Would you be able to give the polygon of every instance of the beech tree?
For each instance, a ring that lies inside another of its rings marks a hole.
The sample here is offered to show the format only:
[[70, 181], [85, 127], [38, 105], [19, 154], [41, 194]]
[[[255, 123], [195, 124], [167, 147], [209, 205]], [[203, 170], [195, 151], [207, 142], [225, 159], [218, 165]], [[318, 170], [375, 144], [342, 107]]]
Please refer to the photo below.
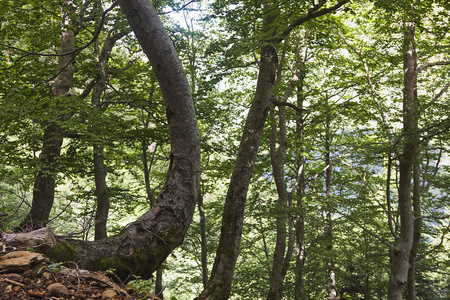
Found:
[[[40, 169], [36, 176], [33, 193], [33, 200], [30, 212], [25, 219], [20, 225], [21, 228], [30, 230], [45, 227], [48, 220], [53, 203], [55, 191], [56, 171], [63, 141], [63, 130], [60, 123], [67, 120], [68, 115], [55, 113], [58, 115], [49, 121], [44, 121], [44, 131], [43, 136], [42, 149], [40, 157], [41, 165]], [[62, 10], [62, 26], [60, 53], [62, 55], [58, 57], [58, 68], [55, 80], [52, 87], [52, 94], [57, 102], [57, 97], [63, 97], [68, 96], [75, 70], [74, 63], [75, 55], [74, 51], [75, 47], [75, 33], [73, 15], [74, 8], [68, 1], [63, 3], [61, 10]]]
[[110, 238], [89, 242], [65, 240], [73, 246], [73, 251], [68, 248], [54, 253], [57, 258], [61, 258], [67, 255], [71, 258], [79, 262], [80, 266], [91, 269], [99, 269], [116, 268], [119, 274], [124, 275], [131, 273], [148, 277], [158, 268], [170, 252], [181, 243], [192, 219], [198, 194], [200, 170], [200, 148], [195, 114], [190, 89], [182, 66], [171, 40], [167, 34], [152, 4], [148, 1], [121, 1], [120, 5], [129, 21], [131, 27], [153, 67], [159, 82], [165, 104], [171, 140], [171, 160], [166, 181], [153, 207], [136, 221], [128, 225], [121, 234]]
[[[89, 30], [79, 30], [75, 40], [76, 54], [70, 92], [56, 97], [51, 90], [69, 66], [57, 69], [58, 62], [72, 56], [62, 55], [60, 33], [76, 27], [61, 26], [61, 7], [54, 1], [39, 2], [16, 0], [0, 6], [0, 220], [2, 229], [13, 217], [27, 212], [28, 194], [46, 189], [32, 189], [38, 174], [55, 179], [55, 202], [45, 223], [59, 235], [71, 232], [72, 238], [57, 237], [59, 242], [52, 254], [57, 260], [76, 260], [80, 267], [91, 269], [115, 269], [120, 276], [132, 274], [146, 278], [157, 272], [156, 291], [166, 285], [165, 296], [192, 299], [262, 298], [273, 299], [380, 299], [387, 296], [391, 299], [447, 299], [449, 227], [448, 223], [449, 77], [448, 47], [450, 43], [447, 1], [284, 1], [182, 1], [156, 2], [156, 12], [150, 1], [120, 1], [120, 5], [129, 22], [128, 26], [116, 3], [87, 1], [85, 13], [70, 14], [69, 20], [88, 20]], [[48, 124], [61, 127], [55, 164], [47, 160], [42, 141], [48, 137]], [[164, 260], [164, 277], [157, 271]], [[141, 217], [122, 229], [136, 215]], [[83, 27], [83, 22], [69, 21]]]

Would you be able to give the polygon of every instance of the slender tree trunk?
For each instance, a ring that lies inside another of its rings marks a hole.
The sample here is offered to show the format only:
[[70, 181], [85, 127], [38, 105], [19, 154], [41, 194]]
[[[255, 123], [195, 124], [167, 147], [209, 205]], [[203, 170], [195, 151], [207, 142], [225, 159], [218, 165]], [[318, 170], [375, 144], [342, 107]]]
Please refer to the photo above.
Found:
[[198, 198], [198, 207], [200, 219], [200, 225], [201, 247], [201, 260], [202, 276], [203, 288], [206, 288], [208, 281], [208, 271], [207, 250], [206, 229], [206, 221], [203, 204], [203, 196], [201, 193]]
[[[282, 299], [283, 291], [283, 283], [289, 267], [295, 242], [295, 231], [293, 227], [293, 222], [289, 222], [289, 241], [286, 245], [286, 227], [287, 223], [286, 210], [288, 206], [292, 206], [292, 196], [295, 192], [302, 179], [301, 176], [297, 176], [293, 189], [290, 193], [287, 190], [284, 171], [285, 167], [285, 157], [287, 145], [286, 107], [280, 104], [278, 107], [279, 116], [278, 127], [276, 125], [274, 110], [271, 111], [271, 116], [272, 122], [270, 140], [270, 155], [274, 179], [276, 185], [278, 196], [278, 213], [276, 217], [276, 241], [270, 276], [270, 286], [267, 299]], [[303, 67], [306, 53], [306, 37], [305, 42], [302, 46], [298, 46], [296, 53], [299, 58], [294, 67], [295, 73], [292, 79], [289, 83], [283, 95], [282, 104], [287, 102], [292, 93], [296, 84], [298, 84], [298, 78], [303, 79]], [[278, 67], [276, 86], [281, 83], [282, 70], [284, 67], [285, 50], [281, 56], [281, 61]], [[279, 132], [279, 144], [277, 150], [277, 132]], [[300, 163], [297, 172], [303, 167]], [[290, 39], [286, 39], [287, 44]], [[301, 144], [298, 148], [301, 149]]]
[[296, 238], [296, 252], [295, 275], [295, 287], [294, 300], [302, 300], [306, 299], [305, 289], [304, 282], [304, 273], [303, 271], [306, 259], [305, 246], [305, 216], [303, 199], [304, 191], [304, 162], [302, 158], [301, 163], [301, 174], [300, 172], [301, 179], [301, 183], [297, 189], [297, 206], [300, 212], [297, 218], [295, 226]]
[[[325, 164], [327, 167], [325, 177], [326, 199], [326, 220], [325, 235], [327, 246], [327, 258], [328, 292], [328, 300], [334, 300], [337, 298], [336, 283], [335, 273], [334, 269], [333, 250], [333, 235], [332, 212], [332, 201], [331, 197], [332, 183], [332, 179], [331, 148], [330, 115], [329, 110], [326, 117], [325, 132]], [[329, 108], [328, 101], [327, 97], [327, 103], [326, 107]]]
[[[30, 230], [45, 227], [48, 221], [54, 200], [56, 181], [56, 176], [63, 138], [63, 130], [60, 124], [64, 119], [64, 115], [56, 115], [53, 120], [44, 125], [44, 130], [42, 151], [40, 155], [40, 169], [35, 179], [33, 194], [32, 206], [30, 212], [20, 226], [23, 230]], [[70, 88], [75, 71], [74, 62], [74, 55], [58, 56], [58, 61], [57, 76], [52, 87], [52, 93], [55, 99], [68, 93]], [[69, 25], [69, 28], [61, 34], [60, 43], [60, 53], [67, 53], [73, 51], [75, 47], [75, 33], [70, 28], [70, 11], [68, 3], [64, 3], [62, 10], [63, 22]]]
[[300, 52], [302, 64], [299, 68], [299, 72], [298, 76], [299, 80], [299, 84], [297, 88], [297, 106], [300, 110], [297, 116], [296, 123], [296, 130], [298, 142], [296, 147], [298, 151], [297, 159], [299, 164], [298, 169], [299, 170], [298, 175], [299, 176], [298, 185], [296, 189], [297, 205], [299, 214], [295, 222], [296, 250], [295, 277], [295, 287], [294, 300], [301, 300], [306, 299], [304, 284], [303, 270], [306, 258], [305, 247], [305, 215], [304, 206], [305, 178], [305, 157], [303, 156], [304, 148], [303, 142], [304, 132], [304, 124], [303, 105], [304, 101], [303, 86], [305, 75], [304, 64], [306, 60], [308, 40], [308, 31], [306, 31], [301, 53]]
[[413, 168], [413, 213], [415, 218], [414, 221], [414, 233], [413, 240], [409, 262], [410, 266], [408, 274], [408, 287], [407, 300], [416, 300], [416, 288], [415, 281], [416, 265], [416, 261], [421, 235], [422, 218], [420, 218], [421, 214], [421, 198], [420, 175], [420, 169], [419, 162], [415, 161]]
[[163, 272], [163, 266], [159, 267], [161, 268], [158, 268], [155, 281], [155, 294], [162, 300], [164, 299], [163, 294], [164, 288], [162, 284]]
[[114, 268], [119, 275], [126, 278], [130, 273], [148, 278], [157, 270], [165, 259], [175, 248], [181, 244], [191, 222], [195, 208], [198, 193], [200, 176], [200, 144], [196, 119], [190, 88], [180, 60], [170, 38], [150, 1], [144, 0], [119, 0], [120, 5], [145, 53], [148, 57], [159, 82], [166, 109], [171, 145], [171, 154], [172, 162], [164, 185], [155, 202], [155, 206], [134, 222], [130, 224], [117, 236], [95, 241], [79, 241], [60, 238], [58, 252], [54, 251], [53, 256], [58, 260], [75, 260], [81, 268], [98, 270]]
[[94, 176], [96, 189], [95, 191], [97, 199], [97, 206], [95, 218], [95, 240], [107, 238], [107, 222], [110, 205], [109, 194], [106, 181], [106, 168], [104, 162], [103, 151], [103, 147], [98, 144], [94, 144], [93, 149], [94, 153], [93, 157], [94, 163]]
[[110, 205], [109, 193], [106, 181], [107, 170], [104, 161], [104, 148], [102, 140], [102, 136], [103, 126], [101, 122], [101, 114], [103, 110], [102, 105], [102, 96], [106, 88], [107, 78], [108, 73], [107, 68], [109, 58], [115, 43], [129, 32], [129, 30], [125, 30], [112, 34], [112, 29], [108, 34], [100, 53], [97, 64], [97, 70], [96, 83], [93, 89], [91, 100], [95, 115], [91, 127], [94, 136], [93, 147], [94, 177], [95, 181], [97, 204], [95, 219], [95, 240], [107, 238], [107, 223]]
[[276, 220], [276, 241], [272, 265], [272, 270], [270, 278], [270, 286], [267, 298], [269, 300], [278, 300], [282, 298], [284, 276], [282, 272], [283, 271], [286, 246], [286, 221], [285, 210], [287, 206], [288, 194], [284, 177], [284, 160], [287, 143], [285, 117], [285, 107], [279, 106], [279, 113], [280, 143], [277, 151], [276, 144], [277, 128], [274, 113], [270, 112], [273, 120], [270, 147], [270, 151], [273, 174], [279, 199], [278, 200], [278, 204]]
[[240, 247], [244, 213], [248, 189], [255, 164], [256, 157], [263, 131], [265, 122], [270, 105], [270, 101], [273, 91], [277, 58], [277, 51], [272, 45], [268, 44], [262, 47], [260, 67], [256, 90], [253, 102], [248, 114], [234, 168], [227, 193], [224, 209], [222, 223], [221, 234], [216, 256], [208, 286], [200, 295], [198, 299], [228, 299], [230, 293], [234, 270]]
[[40, 155], [40, 162], [41, 168], [36, 177], [34, 185], [32, 205], [30, 212], [20, 226], [22, 229], [27, 230], [37, 229], [46, 226], [53, 205], [55, 190], [55, 179], [63, 138], [63, 134], [61, 126], [55, 123], [47, 125], [44, 129], [43, 144], [42, 151]]
[[411, 185], [413, 165], [416, 161], [418, 145], [417, 133], [418, 119], [417, 86], [417, 80], [416, 71], [417, 61], [415, 49], [415, 25], [411, 23], [407, 23], [404, 30], [404, 42], [403, 46], [404, 66], [404, 82], [403, 105], [403, 152], [399, 159], [399, 164], [400, 176], [398, 193], [399, 197], [400, 231], [399, 235], [394, 244], [390, 249], [391, 271], [388, 288], [388, 300], [398, 300], [402, 299], [404, 287], [407, 283], [410, 258], [414, 235], [414, 228], [411, 198]]
[[[258, 150], [271, 100], [273, 94], [278, 57], [276, 49], [272, 44], [266, 43], [261, 49], [261, 54], [257, 84], [253, 102], [250, 108], [244, 128], [239, 149], [227, 192], [223, 214], [221, 232], [219, 243], [211, 275], [207, 286], [200, 295], [198, 299], [228, 299], [231, 289], [235, 266], [239, 251], [241, 239], [244, 214], [248, 189], [253, 171]], [[273, 12], [267, 14], [264, 26], [267, 30], [274, 18]]]

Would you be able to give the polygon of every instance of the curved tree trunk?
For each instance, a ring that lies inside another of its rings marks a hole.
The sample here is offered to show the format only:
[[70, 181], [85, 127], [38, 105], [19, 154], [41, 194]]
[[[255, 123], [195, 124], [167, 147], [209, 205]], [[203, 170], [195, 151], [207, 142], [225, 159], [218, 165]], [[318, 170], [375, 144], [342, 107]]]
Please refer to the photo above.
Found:
[[192, 219], [198, 194], [200, 174], [200, 146], [195, 113], [190, 89], [182, 66], [174, 47], [150, 1], [140, 0], [121, 0], [119, 2], [138, 40], [151, 63], [159, 81], [166, 109], [169, 127], [169, 132], [172, 148], [171, 152], [172, 162], [169, 168], [167, 179], [156, 201], [156, 205], [137, 220], [128, 225], [120, 235], [96, 241], [61, 240], [52, 253], [58, 259], [71, 259], [78, 262], [79, 266], [88, 269], [105, 269], [112, 268], [116, 269], [119, 276], [126, 277], [131, 272], [136, 275], [150, 277], [172, 251], [181, 244]]

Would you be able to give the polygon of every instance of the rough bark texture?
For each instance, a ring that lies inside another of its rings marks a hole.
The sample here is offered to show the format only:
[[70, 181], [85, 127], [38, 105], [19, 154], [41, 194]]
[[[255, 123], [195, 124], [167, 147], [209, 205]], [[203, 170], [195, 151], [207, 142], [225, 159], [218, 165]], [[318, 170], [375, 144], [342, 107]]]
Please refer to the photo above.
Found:
[[[59, 123], [65, 117], [61, 116], [55, 116], [55, 120], [44, 124], [44, 130], [42, 151], [40, 155], [40, 169], [35, 179], [32, 204], [31, 210], [25, 219], [20, 225], [21, 229], [26, 230], [30, 230], [45, 227], [48, 221], [54, 200], [56, 171], [58, 166], [58, 159], [60, 155], [63, 138], [63, 130]], [[58, 56], [58, 62], [57, 75], [52, 87], [52, 93], [54, 97], [62, 96], [68, 93], [70, 88], [75, 71], [74, 62], [74, 55], [66, 55], [64, 56]], [[60, 53], [67, 53], [71, 51], [75, 48], [75, 32], [69, 29], [62, 33], [61, 38]], [[69, 13], [65, 6], [62, 10], [62, 12], [64, 22], [69, 23]]]
[[181, 244], [192, 219], [198, 194], [200, 171], [200, 145], [194, 108], [189, 86], [181, 63], [173, 45], [151, 3], [143, 0], [121, 0], [119, 2], [138, 40], [151, 63], [158, 79], [166, 108], [172, 149], [171, 153], [172, 161], [165, 184], [156, 200], [155, 206], [134, 222], [128, 225], [120, 235], [96, 241], [90, 241], [60, 240], [54, 251], [54, 256], [64, 259], [69, 258], [77, 262], [80, 267], [88, 269], [102, 269], [115, 268], [120, 275], [125, 277], [131, 273], [145, 277], [150, 277], [172, 251]]
[[403, 151], [399, 159], [399, 168], [400, 174], [398, 194], [399, 194], [399, 202], [398, 206], [400, 218], [400, 233], [394, 244], [390, 249], [391, 270], [388, 288], [388, 300], [398, 300], [402, 299], [404, 287], [407, 282], [409, 266], [409, 259], [413, 241], [414, 228], [411, 199], [411, 183], [413, 166], [416, 160], [418, 144], [417, 138], [418, 112], [416, 82], [417, 78], [416, 73], [415, 30], [414, 24], [406, 24], [404, 32], [404, 43], [403, 47], [404, 63], [404, 82], [403, 105], [403, 136], [404, 138]]

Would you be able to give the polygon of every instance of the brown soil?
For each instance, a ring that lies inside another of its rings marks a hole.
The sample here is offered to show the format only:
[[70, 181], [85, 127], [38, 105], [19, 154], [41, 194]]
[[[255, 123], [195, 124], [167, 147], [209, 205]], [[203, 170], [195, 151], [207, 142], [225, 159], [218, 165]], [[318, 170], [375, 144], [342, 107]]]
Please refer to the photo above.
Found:
[[[156, 296], [148, 293], [140, 293], [137, 289], [130, 285], [123, 284], [113, 273], [91, 272], [83, 270], [79, 270], [74, 262], [54, 263], [48, 261], [44, 263], [32, 264], [19, 271], [13, 271], [0, 267], [0, 300], [12, 300], [16, 299], [25, 300], [34, 300], [38, 299], [49, 300], [81, 299], [92, 300], [100, 299], [104, 300], [111, 299], [122, 300], [161, 299]], [[5, 245], [0, 238], [0, 260], [6, 254], [14, 251], [25, 250]]]

